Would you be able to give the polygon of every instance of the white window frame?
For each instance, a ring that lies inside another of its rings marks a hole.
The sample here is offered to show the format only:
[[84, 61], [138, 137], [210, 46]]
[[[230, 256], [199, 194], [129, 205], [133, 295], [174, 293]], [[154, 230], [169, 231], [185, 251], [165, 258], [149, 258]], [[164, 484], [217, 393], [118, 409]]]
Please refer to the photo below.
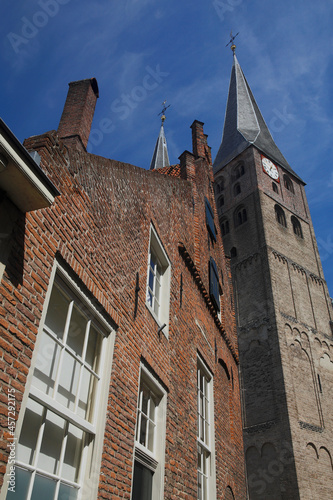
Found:
[[[77, 483], [71, 483], [79, 486], [78, 499], [97, 498], [103, 447], [107, 410], [107, 404], [111, 372], [115, 335], [113, 327], [96, 309], [94, 305], [87, 295], [83, 293], [76, 283], [57, 261], [56, 261], [51, 274], [50, 284], [46, 298], [27, 383], [27, 389], [24, 395], [15, 435], [18, 443], [21, 432], [26, 407], [29, 400], [33, 400], [43, 406], [45, 415], [45, 409], [49, 410], [65, 420], [67, 428], [70, 423], [77, 428], [84, 431], [86, 435], [80, 466], [79, 478]], [[33, 375], [34, 369], [38, 364], [40, 355], [39, 348], [42, 344], [42, 331], [46, 330], [45, 321], [53, 286], [57, 282], [69, 292], [77, 304], [81, 306], [85, 316], [90, 316], [103, 336], [99, 351], [100, 355], [98, 372], [99, 380], [94, 402], [95, 410], [91, 422], [73, 412], [44, 392], [33, 385]], [[16, 462], [17, 466], [35, 473], [40, 472], [45, 476], [59, 481], [60, 476], [42, 471], [37, 468], [37, 460], [35, 456], [34, 465]], [[4, 487], [0, 499], [6, 499], [7, 489]], [[39, 432], [39, 439], [41, 439], [42, 428], [45, 424], [45, 418]], [[31, 494], [33, 481], [31, 481], [29, 492]], [[55, 495], [56, 499], [59, 487], [57, 485]], [[70, 481], [62, 480], [66, 484], [71, 485]]]
[[[141, 363], [138, 390], [137, 419], [136, 425], [133, 468], [132, 490], [133, 492], [134, 470], [134, 462], [136, 461], [143, 465], [154, 473], [152, 484], [152, 500], [164, 500], [164, 479], [165, 457], [166, 412], [167, 406], [167, 395], [166, 391], [163, 387], [143, 363]], [[141, 407], [142, 401], [141, 384], [145, 385], [151, 392], [158, 403], [155, 408], [155, 420], [154, 446], [152, 450], [140, 443], [138, 439], [140, 431], [141, 417]]]
[[[213, 375], [203, 360], [198, 354], [197, 363], [197, 441], [198, 463], [202, 463], [200, 467], [198, 464], [198, 489], [197, 500], [212, 500], [216, 498], [216, 479], [215, 456], [215, 441], [214, 418], [214, 402], [213, 379]], [[206, 476], [206, 488], [202, 491], [202, 495], [199, 496], [199, 476]], [[207, 403], [201, 413], [200, 409], [200, 395], [202, 395], [204, 399]], [[200, 388], [200, 377], [204, 378], [205, 382], [202, 392]], [[202, 417], [205, 423], [204, 428], [202, 426], [200, 417]]]
[[[170, 291], [171, 269], [171, 263], [153, 226], [151, 224], [148, 257], [146, 296], [146, 305], [159, 327], [165, 325], [162, 331], [168, 339], [169, 323]], [[157, 262], [158, 273], [157, 274], [151, 265], [151, 257], [153, 254]], [[159, 298], [156, 297], [156, 287], [159, 287]], [[155, 309], [155, 303], [157, 300], [159, 305], [156, 313]]]

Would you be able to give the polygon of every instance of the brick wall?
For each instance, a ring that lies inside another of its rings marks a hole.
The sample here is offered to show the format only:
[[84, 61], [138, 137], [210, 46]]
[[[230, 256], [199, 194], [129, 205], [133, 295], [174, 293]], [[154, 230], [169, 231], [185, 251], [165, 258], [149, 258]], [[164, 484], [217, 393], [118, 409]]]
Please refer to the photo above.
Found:
[[[229, 263], [224, 256], [220, 233], [215, 244], [210, 241], [205, 221], [205, 196], [210, 200], [217, 220], [213, 194], [211, 168], [205, 159], [193, 157], [191, 178], [177, 178], [88, 154], [63, 143], [54, 131], [25, 141], [28, 150], [37, 150], [41, 157], [41, 166], [62, 193], [50, 208], [21, 215], [13, 230], [13, 245], [1, 284], [1, 395], [10, 387], [16, 388], [17, 404], [16, 417], [20, 417], [20, 406], [28, 378], [53, 264], [56, 258], [62, 262], [96, 301], [102, 311], [116, 327], [116, 333], [98, 498], [130, 498], [140, 362], [144, 359], [168, 393], [165, 466], [165, 499], [195, 498], [197, 485], [196, 440], [197, 412], [196, 378], [197, 354], [201, 355], [214, 376], [217, 498], [221, 498], [232, 489], [236, 499], [245, 498], [242, 432], [238, 372], [238, 354]], [[149, 238], [152, 222], [171, 262], [171, 281], [169, 338], [157, 333], [158, 325], [145, 305]], [[209, 298], [208, 262], [212, 255], [223, 274], [222, 316], [220, 323]], [[3, 478], [8, 457], [8, 446], [6, 403], [3, 396], [0, 404], [2, 419], [0, 469]], [[135, 296], [137, 272], [140, 290], [136, 309]]]

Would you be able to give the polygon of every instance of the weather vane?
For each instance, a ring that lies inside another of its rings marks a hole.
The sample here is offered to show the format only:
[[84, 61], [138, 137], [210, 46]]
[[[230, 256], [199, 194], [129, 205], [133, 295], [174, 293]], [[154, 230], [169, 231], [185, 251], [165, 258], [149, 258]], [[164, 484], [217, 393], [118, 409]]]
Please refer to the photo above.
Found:
[[171, 105], [166, 106], [165, 103], [166, 105], [166, 100], [164, 100], [162, 104], [163, 107], [161, 112], [157, 115], [159, 116], [162, 115], [161, 118], [162, 122], [164, 122], [166, 118], [165, 116], [165, 112], [167, 108], [171, 106]]
[[230, 35], [230, 40], [226, 46], [227, 48], [231, 43], [231, 49], [235, 55], [236, 44], [235, 46], [234, 41], [234, 40], [237, 36], [239, 33], [239, 32], [235, 35], [233, 37], [232, 32], [231, 30]]

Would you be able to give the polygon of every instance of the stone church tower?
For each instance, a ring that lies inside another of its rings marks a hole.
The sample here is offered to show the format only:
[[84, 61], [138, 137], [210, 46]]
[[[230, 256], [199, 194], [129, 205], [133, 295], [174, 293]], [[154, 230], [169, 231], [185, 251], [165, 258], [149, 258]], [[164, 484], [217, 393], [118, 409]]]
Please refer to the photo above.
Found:
[[226, 254], [230, 254], [238, 328], [243, 412], [244, 441], [249, 495], [250, 499], [274, 500], [285, 499], [330, 500], [333, 496], [332, 454], [333, 450], [333, 369], [332, 306], [323, 273], [304, 188], [305, 183], [292, 169], [276, 145], [262, 116], [234, 53], [234, 55], [222, 142], [214, 163], [215, 193]]

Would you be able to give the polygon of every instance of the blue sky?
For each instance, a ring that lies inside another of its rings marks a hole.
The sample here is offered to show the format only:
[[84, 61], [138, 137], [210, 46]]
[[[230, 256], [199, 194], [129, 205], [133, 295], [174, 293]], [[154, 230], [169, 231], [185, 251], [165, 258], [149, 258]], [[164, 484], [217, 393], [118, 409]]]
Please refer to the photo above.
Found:
[[291, 166], [307, 182], [307, 195], [327, 282], [333, 296], [333, 227], [332, 223], [333, 189], [333, 119], [332, 81], [333, 77], [333, 1], [315, 2], [307, 0], [208, 0], [170, 0], [163, 2], [156, 0], [3, 0], [1, 4], [0, 51], [1, 70], [0, 91], [0, 115], [20, 140], [57, 128], [70, 81], [96, 77], [100, 92], [93, 124], [90, 149], [93, 153], [148, 168], [160, 126], [159, 113], [164, 99], [170, 104], [165, 125], [170, 161], [176, 164], [180, 154], [186, 149], [191, 150], [190, 126], [194, 119], [205, 122], [205, 130], [214, 158], [220, 145], [232, 60], [230, 48], [225, 48], [231, 30], [240, 33], [237, 38], [237, 56], [265, 119], [277, 144]]

